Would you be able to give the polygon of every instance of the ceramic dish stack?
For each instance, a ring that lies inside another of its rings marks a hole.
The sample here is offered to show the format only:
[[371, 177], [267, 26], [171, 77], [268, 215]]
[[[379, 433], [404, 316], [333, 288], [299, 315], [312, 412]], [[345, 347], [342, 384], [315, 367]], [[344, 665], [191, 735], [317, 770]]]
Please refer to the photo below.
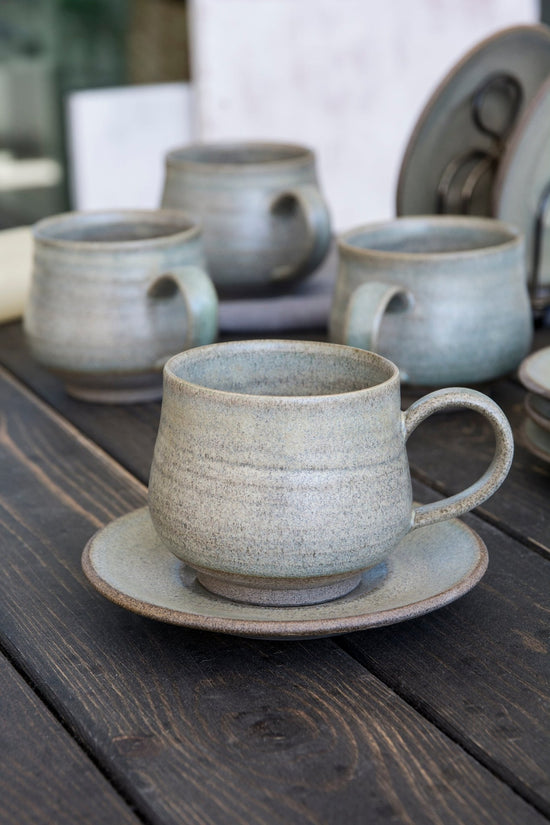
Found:
[[524, 404], [526, 416], [522, 428], [522, 436], [525, 446], [535, 455], [545, 461], [550, 462], [550, 346], [532, 354], [522, 362], [519, 372], [520, 380], [529, 392], [526, 396]]
[[397, 189], [397, 215], [443, 213], [497, 217], [518, 227], [526, 237], [526, 262], [533, 308], [540, 313], [550, 306], [550, 232], [545, 229], [550, 197], [550, 29], [544, 25], [511, 27], [485, 39], [463, 57], [441, 82], [420, 114], [403, 157]]

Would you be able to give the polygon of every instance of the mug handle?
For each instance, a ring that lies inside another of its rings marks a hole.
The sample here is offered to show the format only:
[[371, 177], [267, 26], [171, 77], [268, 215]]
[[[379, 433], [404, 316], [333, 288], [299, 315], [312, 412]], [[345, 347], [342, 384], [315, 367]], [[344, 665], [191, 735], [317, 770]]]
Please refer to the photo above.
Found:
[[283, 264], [274, 268], [269, 276], [273, 284], [301, 277], [316, 269], [325, 258], [331, 244], [331, 232], [330, 217], [326, 204], [317, 187], [310, 184], [304, 184], [285, 190], [274, 197], [270, 204], [270, 210], [272, 214], [285, 213], [290, 204], [296, 204], [303, 214], [307, 225], [308, 235], [306, 252], [296, 264]]
[[184, 349], [211, 343], [216, 339], [218, 328], [218, 297], [213, 284], [208, 274], [199, 267], [190, 265], [173, 268], [159, 275], [150, 283], [147, 293], [148, 297], [153, 300], [162, 300], [171, 298], [178, 289], [184, 300], [187, 323], [186, 337], [184, 343]]
[[433, 392], [416, 401], [402, 414], [405, 439], [406, 441], [419, 424], [433, 413], [460, 407], [464, 407], [481, 413], [490, 423], [496, 438], [496, 446], [493, 458], [485, 473], [473, 484], [461, 492], [436, 502], [413, 508], [411, 527], [415, 528], [463, 515], [484, 502], [498, 489], [508, 474], [514, 454], [514, 443], [511, 427], [501, 408], [487, 396], [475, 390], [463, 388], [445, 388]]
[[398, 313], [407, 312], [414, 307], [414, 298], [411, 292], [403, 286], [374, 281], [370, 281], [362, 284], [355, 289], [348, 302], [343, 325], [343, 344], [371, 351], [377, 350], [380, 327], [385, 313]]

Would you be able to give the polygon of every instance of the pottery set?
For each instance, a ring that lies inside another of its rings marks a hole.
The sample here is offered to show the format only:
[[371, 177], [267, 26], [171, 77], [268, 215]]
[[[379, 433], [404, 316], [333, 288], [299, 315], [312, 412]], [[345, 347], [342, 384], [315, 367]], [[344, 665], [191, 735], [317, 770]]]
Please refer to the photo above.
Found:
[[[544, 218], [550, 163], [548, 125], [539, 123], [550, 102], [550, 33], [545, 27], [514, 27], [478, 45], [444, 80], [421, 116], [404, 157], [398, 187], [398, 218], [350, 230], [338, 238], [339, 269], [330, 308], [329, 342], [264, 340], [216, 343], [218, 298], [264, 296], [269, 302], [312, 274], [326, 257], [332, 240], [329, 213], [318, 184], [314, 153], [304, 147], [278, 143], [224, 143], [185, 146], [167, 154], [162, 208], [157, 211], [67, 214], [41, 222], [35, 228], [35, 265], [25, 328], [34, 356], [61, 377], [70, 393], [86, 400], [127, 401], [159, 398], [163, 371], [162, 411], [150, 478], [148, 506], [106, 526], [91, 539], [82, 555], [85, 573], [98, 591], [130, 610], [185, 626], [259, 637], [306, 638], [387, 624], [427, 612], [462, 595], [481, 578], [488, 562], [485, 545], [458, 517], [484, 502], [504, 481], [513, 459], [513, 433], [499, 406], [478, 391], [454, 386], [433, 391], [401, 412], [400, 384], [431, 387], [483, 383], [515, 370], [531, 349], [534, 308], [545, 307], [550, 290], [550, 261], [545, 260]], [[483, 477], [462, 492], [427, 506], [413, 503], [405, 441], [424, 418], [461, 406], [486, 417], [495, 433], [495, 454]], [[529, 438], [550, 457], [550, 375], [534, 388], [528, 383], [541, 366], [534, 355], [522, 364], [521, 378], [534, 394], [527, 401]]]
[[[90, 540], [84, 555], [84, 569], [95, 586], [108, 597], [139, 612], [183, 624], [251, 635], [323, 635], [389, 622], [419, 614], [453, 599], [477, 582], [487, 563], [481, 540], [453, 519], [485, 501], [506, 478], [513, 456], [513, 437], [505, 416], [494, 402], [475, 390], [454, 388], [432, 392], [401, 413], [399, 371], [393, 363], [372, 352], [328, 343], [254, 340], [202, 346], [174, 356], [165, 366], [163, 403], [149, 486], [149, 506], [106, 527]], [[405, 444], [409, 435], [430, 414], [457, 407], [476, 410], [487, 418], [496, 436], [495, 456], [484, 476], [461, 493], [433, 504], [414, 506]], [[179, 584], [174, 579], [174, 562], [182, 561]], [[442, 575], [446, 582], [446, 590], [432, 590]], [[160, 581], [150, 582], [152, 567], [160, 572]], [[376, 589], [377, 611], [372, 614], [371, 595]], [[399, 604], [394, 588], [410, 600]], [[401, 571], [397, 578], [393, 575], [394, 563]]]
[[215, 341], [218, 335], [218, 295], [236, 294], [246, 296], [278, 294], [312, 273], [326, 257], [331, 241], [330, 216], [317, 182], [314, 152], [301, 146], [272, 143], [243, 143], [187, 146], [167, 154], [163, 206], [158, 210], [83, 212], [68, 213], [43, 220], [34, 227], [34, 260], [30, 294], [23, 325], [34, 358], [61, 378], [68, 393], [82, 400], [107, 403], [126, 403], [155, 400], [162, 396], [162, 367], [171, 354]]
[[529, 392], [525, 397], [524, 404], [525, 417], [522, 429], [522, 439], [525, 446], [535, 455], [545, 461], [550, 462], [550, 346], [532, 354], [522, 362], [519, 371], [519, 377], [522, 383]]

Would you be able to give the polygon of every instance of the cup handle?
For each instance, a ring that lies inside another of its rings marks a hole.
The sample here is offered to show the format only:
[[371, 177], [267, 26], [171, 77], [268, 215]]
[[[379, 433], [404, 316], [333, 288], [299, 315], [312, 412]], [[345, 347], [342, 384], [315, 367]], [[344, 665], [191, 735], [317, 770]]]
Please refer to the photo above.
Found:
[[496, 438], [496, 446], [493, 458], [485, 473], [473, 484], [461, 492], [439, 501], [413, 508], [411, 526], [413, 528], [460, 516], [486, 501], [500, 486], [508, 474], [513, 459], [514, 447], [512, 431], [506, 416], [498, 405], [485, 395], [475, 390], [463, 388], [445, 388], [433, 392], [413, 403], [403, 415], [405, 441], [419, 424], [433, 413], [460, 407], [464, 407], [480, 413], [488, 419]]
[[411, 292], [402, 286], [374, 281], [361, 284], [355, 289], [348, 302], [343, 325], [343, 343], [355, 347], [373, 351], [377, 350], [380, 327], [385, 313], [399, 313], [409, 311], [414, 305], [414, 298]]
[[317, 268], [326, 256], [331, 242], [331, 232], [330, 217], [326, 204], [317, 187], [309, 184], [304, 184], [292, 188], [286, 189], [274, 197], [270, 205], [271, 214], [285, 214], [290, 205], [297, 205], [303, 214], [306, 222], [308, 231], [307, 248], [302, 258], [296, 264], [284, 264], [274, 268], [270, 273], [271, 283], [277, 283], [295, 279], [305, 275]]
[[184, 349], [211, 343], [216, 339], [218, 328], [218, 299], [216, 291], [210, 278], [207, 273], [198, 267], [189, 265], [173, 268], [157, 277], [150, 283], [147, 294], [151, 300], [163, 300], [171, 298], [178, 289], [184, 300], [187, 323], [187, 329], [184, 344]]

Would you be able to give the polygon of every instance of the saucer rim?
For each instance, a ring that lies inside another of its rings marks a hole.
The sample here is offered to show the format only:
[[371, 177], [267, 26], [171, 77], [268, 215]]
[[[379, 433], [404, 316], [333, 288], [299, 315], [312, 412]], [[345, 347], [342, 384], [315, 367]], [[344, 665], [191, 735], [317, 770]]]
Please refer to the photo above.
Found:
[[[402, 155], [395, 192], [395, 209], [398, 216], [413, 214], [405, 210], [405, 176], [410, 173], [411, 162], [416, 148], [429, 121], [442, 97], [450, 87], [457, 84], [465, 70], [479, 57], [494, 47], [498, 47], [511, 37], [512, 41], [524, 34], [533, 37], [550, 47], [550, 30], [544, 23], [520, 23], [510, 25], [484, 37], [463, 53], [461, 57], [456, 61], [440, 80], [426, 101], [415, 122]], [[488, 211], [485, 217], [491, 217]], [[491, 192], [489, 198], [493, 197]]]
[[546, 347], [537, 350], [529, 355], [523, 360], [518, 369], [518, 376], [520, 381], [527, 390], [541, 396], [546, 399], [550, 399], [550, 386], [538, 383], [532, 376], [529, 371], [533, 363], [540, 358], [545, 358], [550, 361], [550, 347]]
[[[93, 546], [98, 536], [114, 522], [110, 522], [94, 534], [88, 541], [82, 554], [82, 569], [88, 580], [97, 591], [112, 602], [138, 615], [179, 626], [249, 638], [272, 639], [300, 639], [333, 636], [392, 624], [421, 616], [449, 604], [468, 592], [479, 582], [488, 567], [488, 553], [485, 543], [475, 531], [461, 520], [456, 518], [447, 520], [454, 522], [471, 535], [476, 545], [478, 553], [477, 561], [469, 572], [452, 586], [430, 597], [398, 607], [384, 610], [334, 618], [296, 619], [240, 619], [204, 615], [156, 605], [126, 594], [103, 579], [95, 570], [92, 559]], [[113, 520], [117, 522], [134, 517], [139, 513], [148, 510], [147, 505]], [[294, 613], [301, 608], [292, 607]]]
[[[507, 141], [493, 180], [493, 185], [490, 193], [491, 205], [491, 213], [495, 218], [515, 225], [524, 236], [525, 242], [524, 247], [529, 283], [533, 277], [532, 266], [535, 232], [536, 207], [544, 191], [544, 184], [537, 186], [537, 180], [548, 179], [542, 174], [528, 176], [523, 161], [526, 155], [533, 156], [538, 148], [548, 142], [550, 133], [547, 116], [550, 105], [550, 75], [541, 84], [534, 95], [526, 104], [510, 137]], [[550, 283], [541, 260], [538, 287], [546, 290]], [[531, 197], [518, 197], [518, 177], [523, 183], [527, 178], [528, 182], [524, 189]], [[550, 166], [547, 162], [546, 172]]]
[[[520, 431], [521, 443], [530, 453], [545, 463], [550, 463], [550, 451], [546, 451], [538, 444], [532, 440], [527, 430], [527, 425], [532, 424], [538, 427], [538, 426], [534, 420], [529, 418], [524, 420], [522, 423]], [[550, 435], [549, 432], [539, 427], [546, 435]]]
[[[538, 395], [529, 391], [524, 400], [524, 408], [527, 416], [539, 427], [546, 432], [550, 432], [550, 417], [546, 417], [535, 408], [532, 399]], [[548, 399], [542, 399], [546, 401]]]

